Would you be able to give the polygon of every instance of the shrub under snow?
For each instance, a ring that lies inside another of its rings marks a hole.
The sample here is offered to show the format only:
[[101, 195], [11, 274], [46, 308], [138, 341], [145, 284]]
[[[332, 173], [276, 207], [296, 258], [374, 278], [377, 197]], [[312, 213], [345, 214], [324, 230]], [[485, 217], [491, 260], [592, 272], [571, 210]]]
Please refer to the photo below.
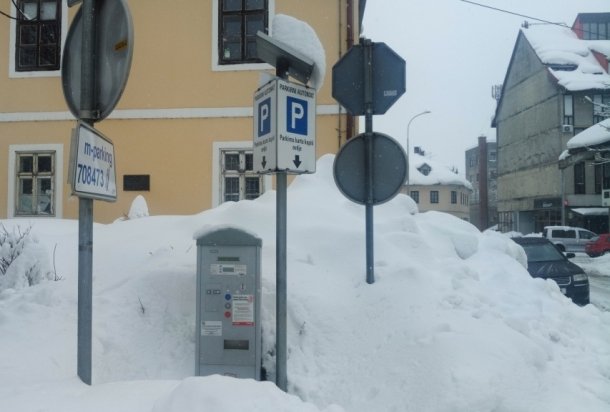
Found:
[[0, 291], [8, 289], [18, 289], [37, 284], [46, 279], [51, 279], [52, 273], [46, 249], [34, 238], [30, 235], [31, 227], [23, 230], [18, 226], [10, 233], [4, 226], [0, 225]]

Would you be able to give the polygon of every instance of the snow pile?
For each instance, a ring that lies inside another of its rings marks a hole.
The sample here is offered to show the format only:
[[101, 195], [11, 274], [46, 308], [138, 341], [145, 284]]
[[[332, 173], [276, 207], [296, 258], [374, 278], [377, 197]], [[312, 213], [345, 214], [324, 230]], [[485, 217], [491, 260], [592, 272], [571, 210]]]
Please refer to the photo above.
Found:
[[278, 40], [294, 49], [313, 61], [315, 65], [309, 84], [317, 90], [320, 90], [324, 82], [326, 67], [325, 51], [313, 28], [306, 23], [290, 16], [279, 14], [273, 18], [273, 38]]
[[549, 70], [558, 81], [558, 83], [570, 91], [576, 91], [592, 89], [610, 89], [610, 76], [599, 63], [591, 51], [590, 46], [595, 41], [586, 41], [579, 39], [573, 31], [568, 28], [555, 25], [537, 25], [521, 30], [543, 63], [549, 66]]
[[131, 205], [130, 210], [128, 214], [128, 219], [135, 219], [149, 216], [149, 212], [147, 203], [144, 197], [138, 194], [134, 200]]
[[[434, 212], [411, 214], [413, 201], [402, 194], [375, 209], [375, 284], [365, 283], [364, 208], [342, 197], [332, 179], [333, 155], [320, 158], [316, 174], [297, 176], [288, 189], [288, 396], [270, 384], [216, 376], [194, 378], [196, 246], [192, 235], [228, 225], [239, 227], [262, 239], [262, 295], [263, 361], [270, 379], [274, 380], [275, 300], [275, 192], [268, 192], [256, 200], [228, 203], [194, 216], [157, 216], [94, 226], [93, 387], [82, 385], [76, 378], [76, 335], [77, 223], [59, 220], [38, 220], [34, 229], [50, 250], [57, 243], [58, 269], [65, 277], [62, 282], [49, 282], [0, 296], [0, 397], [3, 411], [95, 411], [163, 412], [210, 410], [217, 412], [248, 410], [352, 412], [377, 411], [483, 411], [582, 410], [597, 412], [610, 410], [610, 314], [591, 305], [579, 308], [563, 296], [554, 282], [531, 278], [524, 267], [524, 251], [505, 235], [490, 231], [481, 233], [468, 223], [446, 214]], [[16, 222], [2, 221], [8, 228]]]
[[593, 146], [609, 142], [610, 140], [610, 119], [606, 119], [592, 126], [577, 134], [566, 143], [567, 150]]

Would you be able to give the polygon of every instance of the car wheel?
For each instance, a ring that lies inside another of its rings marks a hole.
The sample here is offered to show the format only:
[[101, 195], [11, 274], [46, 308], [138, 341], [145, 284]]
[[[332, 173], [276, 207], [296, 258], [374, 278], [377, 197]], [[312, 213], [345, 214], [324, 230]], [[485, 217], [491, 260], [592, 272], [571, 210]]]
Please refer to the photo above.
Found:
[[565, 252], [565, 246], [561, 244], [558, 244], [556, 245], [558, 249], [562, 252]]
[[596, 257], [597, 255], [598, 254], [591, 253], [587, 253], [588, 256], [592, 258]]

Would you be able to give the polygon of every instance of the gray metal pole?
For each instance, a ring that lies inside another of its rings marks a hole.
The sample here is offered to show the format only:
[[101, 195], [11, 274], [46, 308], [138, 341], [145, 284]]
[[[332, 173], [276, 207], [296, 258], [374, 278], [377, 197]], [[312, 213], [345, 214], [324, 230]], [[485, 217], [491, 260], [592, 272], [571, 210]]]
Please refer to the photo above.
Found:
[[[79, 229], [78, 252], [78, 307], [77, 344], [77, 371], [79, 378], [85, 383], [91, 386], [92, 380], [92, 263], [93, 241], [93, 200], [80, 197], [79, 202]], [[81, 119], [92, 126], [94, 122], [93, 109], [94, 104], [95, 48], [95, 0], [83, 0], [82, 11], [83, 25], [82, 44], [81, 83]]]
[[[287, 173], [283, 171], [276, 172], [276, 385], [282, 390], [287, 392], [287, 262]], [[280, 59], [276, 65], [276, 75], [281, 78], [288, 79], [288, 64]]]
[[374, 158], [373, 135], [373, 128], [372, 124], [373, 116], [373, 98], [372, 69], [372, 43], [370, 39], [363, 39], [364, 63], [364, 92], [365, 114], [365, 143], [366, 147], [365, 152], [365, 168], [367, 199], [365, 206], [366, 257], [366, 283], [371, 284], [375, 282], [374, 273], [374, 217], [373, 210], [374, 206], [373, 183], [373, 170]]
[[276, 385], [282, 390], [287, 392], [287, 282], [286, 265], [287, 256], [286, 252], [287, 232], [287, 172], [278, 172], [276, 176], [277, 181], [276, 214]]

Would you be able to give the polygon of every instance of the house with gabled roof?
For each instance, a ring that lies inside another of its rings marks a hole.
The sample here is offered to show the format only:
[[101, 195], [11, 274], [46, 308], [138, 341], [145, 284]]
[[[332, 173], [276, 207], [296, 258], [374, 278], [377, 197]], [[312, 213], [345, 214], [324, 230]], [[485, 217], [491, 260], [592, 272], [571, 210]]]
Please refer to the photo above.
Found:
[[401, 189], [401, 193], [408, 194], [417, 204], [419, 212], [437, 211], [451, 214], [463, 220], [469, 221], [470, 217], [469, 210], [469, 198], [472, 192], [472, 186], [470, 182], [448, 167], [426, 156], [424, 151], [416, 147], [414, 153], [409, 154], [409, 169], [408, 180]]
[[610, 56], [610, 13], [584, 13], [578, 15], [572, 27], [553, 24], [539, 25], [524, 25], [518, 35], [504, 81], [492, 125], [497, 130], [498, 170], [497, 202], [499, 226], [501, 231], [540, 232], [547, 225], [586, 223], [585, 227], [597, 233], [608, 230], [607, 218], [582, 220], [582, 212], [601, 207], [601, 190], [610, 185], [610, 167], [590, 159], [579, 159], [560, 168], [560, 157], [572, 137], [604, 119], [598, 107], [610, 101], [610, 76], [608, 72], [608, 60]]

